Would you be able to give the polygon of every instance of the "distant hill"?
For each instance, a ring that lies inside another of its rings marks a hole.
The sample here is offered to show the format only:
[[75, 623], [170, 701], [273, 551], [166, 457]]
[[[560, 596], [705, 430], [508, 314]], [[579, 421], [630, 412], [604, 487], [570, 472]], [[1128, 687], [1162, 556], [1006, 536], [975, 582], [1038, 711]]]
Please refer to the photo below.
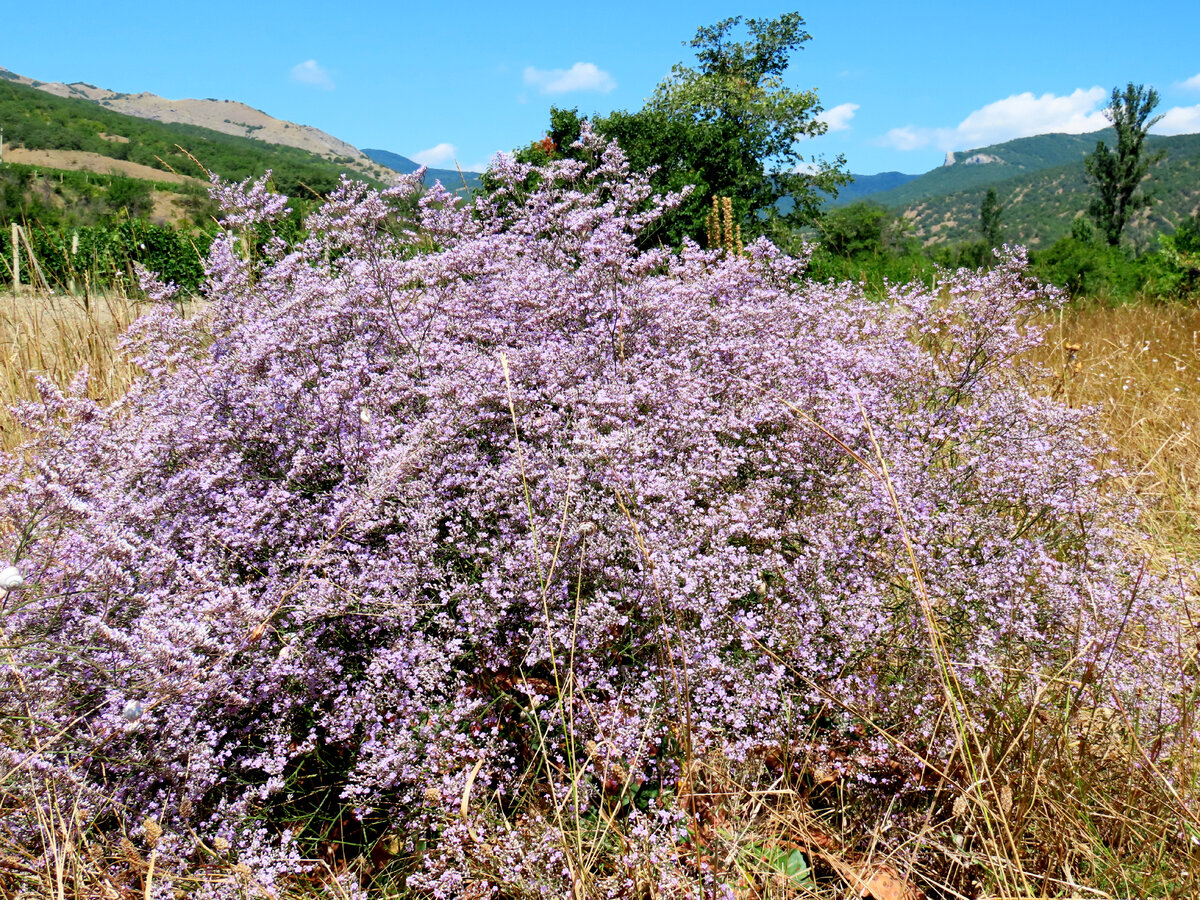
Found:
[[[873, 197], [885, 191], [905, 184], [923, 176], [894, 172], [885, 172], [872, 175], [850, 174], [851, 181], [838, 189], [836, 198], [823, 191], [817, 192], [826, 208], [833, 208]], [[794, 210], [794, 202], [791, 196], [785, 195], [776, 201], [775, 206], [779, 213], [786, 215]]]
[[904, 185], [922, 176], [907, 174], [893, 171], [871, 175], [851, 174], [852, 181], [838, 190], [837, 197], [828, 201], [828, 206], [835, 206], [844, 205], [884, 191]]
[[[971, 188], [905, 202], [899, 195], [917, 182], [870, 198], [874, 201], [903, 211], [914, 233], [927, 244], [975, 239], [978, 232], [979, 206], [990, 186], [1004, 206], [1001, 222], [1003, 239], [1031, 246], [1047, 246], [1070, 232], [1070, 223], [1085, 212], [1093, 192], [1080, 155], [1076, 161], [1017, 174], [997, 167], [995, 180], [981, 180]], [[1145, 186], [1156, 200], [1150, 209], [1140, 211], [1129, 225], [1127, 234], [1135, 243], [1150, 247], [1156, 234], [1173, 231], [1180, 222], [1200, 209], [1200, 134], [1180, 134], [1170, 137], [1151, 136], [1147, 141], [1148, 151], [1165, 151], [1165, 159], [1152, 168]], [[1090, 139], [1087, 153], [1096, 148], [1096, 133]], [[985, 171], [992, 167], [983, 164], [975, 168]]]
[[1023, 138], [971, 150], [948, 153], [945, 164], [903, 184], [868, 196], [871, 201], [892, 208], [907, 208], [928, 199], [978, 187], [994, 186], [1002, 181], [1069, 164], [1082, 164], [1083, 158], [1094, 149], [1098, 140], [1103, 139], [1112, 147], [1115, 142], [1115, 132], [1107, 130], [1085, 135], [1049, 134]]
[[[453, 193], [471, 192], [481, 187], [481, 177], [479, 173], [445, 169], [430, 168], [426, 170], [425, 183], [430, 186], [436, 181], [440, 181], [443, 187]], [[410, 174], [420, 168], [420, 164], [406, 157], [387, 150], [363, 148], [362, 153], [374, 162], [402, 174]]]
[[0, 122], [3, 126], [4, 153], [0, 173], [0, 222], [27, 221], [51, 225], [89, 225], [121, 209], [155, 222], [198, 225], [211, 220], [214, 210], [208, 198], [207, 179], [198, 164], [230, 180], [241, 180], [271, 171], [273, 188], [289, 196], [308, 197], [335, 189], [343, 173], [381, 187], [394, 179], [394, 173], [367, 161], [385, 177], [379, 180], [352, 167], [292, 146], [271, 144], [191, 125], [160, 122], [126, 115], [85, 99], [60, 97], [9, 79], [0, 78]]
[[214, 99], [167, 99], [149, 92], [119, 93], [82, 82], [68, 84], [38, 81], [0, 67], [0, 79], [10, 83], [24, 85], [61, 98], [88, 101], [122, 114], [159, 122], [192, 125], [234, 136], [301, 149], [329, 161], [382, 181], [388, 177], [360, 151], [348, 143], [313, 127], [280, 120], [240, 102]]
[[[1113, 131], [1082, 135], [1043, 135], [953, 154], [954, 161], [899, 187], [869, 195], [865, 199], [903, 214], [913, 234], [926, 244], [947, 243], [978, 239], [978, 212], [987, 189], [995, 189], [1004, 209], [1001, 221], [1004, 240], [1044, 247], [1070, 232], [1071, 221], [1085, 212], [1093, 192], [1082, 162], [1102, 138], [1112, 147], [1115, 137]], [[1157, 202], [1132, 220], [1127, 233], [1135, 243], [1149, 244], [1156, 233], [1173, 230], [1180, 221], [1200, 209], [1200, 135], [1149, 136], [1148, 151], [1164, 151], [1167, 157], [1151, 170], [1147, 185]]]

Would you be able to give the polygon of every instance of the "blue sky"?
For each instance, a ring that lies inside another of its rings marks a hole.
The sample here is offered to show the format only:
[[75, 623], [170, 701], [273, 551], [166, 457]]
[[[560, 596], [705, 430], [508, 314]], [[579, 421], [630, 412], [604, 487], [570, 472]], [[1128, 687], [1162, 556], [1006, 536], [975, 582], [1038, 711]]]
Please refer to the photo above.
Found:
[[1105, 124], [1099, 112], [1113, 87], [1134, 81], [1160, 90], [1163, 133], [1200, 133], [1200, 2], [1162, 0], [1144, 14], [1128, 3], [1100, 2], [827, 2], [810, 6], [756, 2], [547, 2], [414, 4], [405, 2], [295, 2], [79, 3], [68, 0], [52, 5], [7, 3], [0, 27], [0, 66], [42, 81], [84, 81], [118, 91], [239, 100], [277, 117], [317, 127], [360, 147], [385, 148], [433, 165], [483, 166], [493, 153], [526, 144], [545, 132], [550, 105], [577, 107], [584, 114], [639, 108], [675, 63], [692, 59], [688, 41], [699, 27], [733, 15], [770, 17], [796, 9], [813, 37], [794, 58], [786, 80], [792, 88], [817, 90], [832, 128], [806, 149], [830, 157], [844, 153], [853, 172], [925, 171], [941, 163], [946, 153], [1046, 131], [1091, 131]]

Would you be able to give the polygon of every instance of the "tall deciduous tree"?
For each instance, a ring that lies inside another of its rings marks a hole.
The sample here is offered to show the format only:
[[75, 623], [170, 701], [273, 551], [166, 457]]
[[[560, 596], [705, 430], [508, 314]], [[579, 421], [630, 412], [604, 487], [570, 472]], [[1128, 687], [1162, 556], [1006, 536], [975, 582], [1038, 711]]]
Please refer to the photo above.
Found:
[[[833, 191], [847, 180], [842, 157], [831, 163], [801, 155], [801, 142], [824, 133], [828, 126], [819, 118], [823, 109], [815, 90], [796, 91], [784, 85], [784, 76], [794, 53], [811, 39], [798, 12], [792, 12], [770, 19], [732, 17], [699, 29], [690, 44], [696, 55], [696, 67], [677, 65], [669, 78], [660, 84], [643, 112], [650, 130], [664, 120], [668, 129], [679, 129], [693, 153], [692, 168], [710, 194], [729, 196], [744, 215], [748, 232], [762, 231], [770, 220], [779, 216], [796, 224], [812, 222], [819, 215], [820, 190]], [[735, 31], [743, 25], [749, 40], [734, 40]], [[776, 205], [784, 197], [790, 198], [787, 213]]]
[[1116, 132], [1117, 145], [1114, 153], [1101, 139], [1094, 152], [1085, 158], [1085, 168], [1098, 193], [1087, 209], [1111, 247], [1119, 245], [1121, 234], [1135, 211], [1150, 206], [1153, 197], [1147, 192], [1137, 190], [1150, 169], [1164, 154], [1146, 154], [1145, 142], [1148, 131], [1162, 116], [1150, 118], [1159, 101], [1157, 90], [1130, 82], [1123, 92], [1115, 87], [1104, 115], [1111, 121]]
[[[764, 232], [779, 218], [790, 224], [809, 224], [818, 218], [822, 192], [833, 193], [848, 180], [842, 156], [831, 162], [801, 155], [803, 140], [825, 133], [827, 126], [819, 117], [823, 109], [815, 90], [797, 91], [785, 86], [783, 77], [794, 54], [810, 37], [798, 12], [767, 19], [733, 17], [699, 29], [689, 45], [695, 49], [695, 66], [677, 65], [640, 111], [619, 111], [593, 119], [596, 130], [619, 143], [634, 168], [654, 171], [651, 182], [657, 191], [675, 191], [690, 184], [692, 193], [679, 210], [664, 219], [652, 239], [674, 244], [686, 236], [702, 242], [713, 196], [728, 197], [747, 237]], [[555, 137], [572, 133], [563, 110], [554, 110], [549, 142], [535, 142], [521, 154], [536, 163], [572, 151]], [[746, 40], [734, 39], [741, 30]]]

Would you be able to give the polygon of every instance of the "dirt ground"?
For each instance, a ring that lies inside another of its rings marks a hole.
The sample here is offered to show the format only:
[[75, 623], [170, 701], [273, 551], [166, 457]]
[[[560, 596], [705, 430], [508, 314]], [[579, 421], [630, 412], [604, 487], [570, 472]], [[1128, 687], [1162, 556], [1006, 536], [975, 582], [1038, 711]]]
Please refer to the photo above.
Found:
[[117, 174], [145, 180], [178, 184], [187, 183], [208, 184], [199, 179], [153, 168], [145, 165], [124, 160], [119, 160], [86, 151], [74, 151], [16, 148], [4, 148], [4, 160], [8, 162], [57, 169], [95, 172], [101, 174]]

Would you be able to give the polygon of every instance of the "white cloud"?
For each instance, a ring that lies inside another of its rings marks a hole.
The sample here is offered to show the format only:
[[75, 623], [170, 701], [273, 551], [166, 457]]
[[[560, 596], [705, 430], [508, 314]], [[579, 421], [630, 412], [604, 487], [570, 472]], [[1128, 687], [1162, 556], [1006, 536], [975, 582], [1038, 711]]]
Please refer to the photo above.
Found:
[[1200, 133], [1200, 105], [1189, 107], [1175, 107], [1168, 110], [1164, 113], [1161, 121], [1152, 129], [1153, 133], [1165, 135], [1172, 135]]
[[453, 144], [442, 142], [431, 148], [425, 149], [413, 154], [411, 159], [421, 165], [440, 168], [448, 164], [453, 164], [457, 154], [457, 149]]
[[1030, 92], [1015, 94], [974, 111], [954, 128], [921, 128], [909, 126], [893, 129], [876, 142], [902, 150], [910, 150], [932, 145], [942, 150], [966, 150], [1028, 136], [1049, 133], [1083, 134], [1106, 128], [1110, 125], [1101, 108], [1111, 94], [1100, 86], [1087, 89], [1077, 89], [1069, 95], [1059, 96], [1049, 93], [1037, 96]]
[[926, 146], [931, 142], [933, 135], [933, 129], [915, 129], [909, 126], [890, 129], [882, 138], [878, 139], [877, 143], [900, 150], [915, 150]]
[[1192, 90], [1200, 90], [1200, 73], [1197, 74], [1180, 83], [1179, 87]]
[[1081, 88], [1068, 95], [1060, 97], [1049, 93], [1036, 97], [1030, 92], [1014, 95], [987, 105], [969, 115], [955, 130], [958, 136], [967, 143], [963, 146], [943, 149], [969, 149], [976, 146], [1045, 133], [1083, 134], [1108, 127], [1110, 123], [1098, 107], [1109, 98], [1111, 93], [1100, 87], [1094, 87], [1086, 90]]
[[844, 103], [827, 110], [821, 115], [820, 119], [825, 122], [830, 132], [844, 131], [850, 128], [850, 121], [860, 106], [854, 103]]
[[610, 74], [600, 69], [593, 63], [577, 62], [569, 69], [540, 70], [530, 66], [524, 69], [524, 84], [537, 87], [542, 94], [551, 94], [584, 91], [611, 92], [617, 84]]
[[313, 59], [309, 59], [292, 67], [291, 76], [294, 81], [326, 90], [333, 90], [335, 86], [328, 72]]

